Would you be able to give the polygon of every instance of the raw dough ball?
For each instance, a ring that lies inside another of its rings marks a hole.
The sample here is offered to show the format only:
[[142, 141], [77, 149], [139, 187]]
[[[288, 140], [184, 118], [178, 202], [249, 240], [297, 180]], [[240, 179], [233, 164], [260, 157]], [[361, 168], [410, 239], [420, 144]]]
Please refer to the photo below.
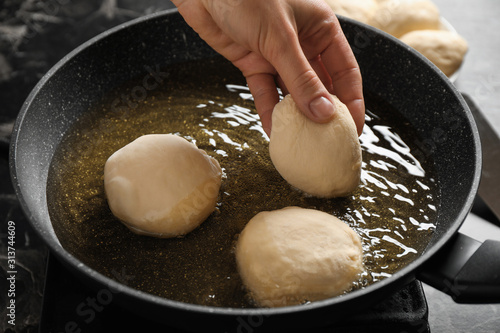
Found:
[[331, 7], [336, 14], [342, 15], [359, 21], [365, 23], [369, 23], [378, 5], [378, 3], [374, 0], [325, 0], [327, 4]]
[[355, 124], [347, 108], [337, 97], [333, 95], [335, 111], [332, 121], [322, 124], [316, 123], [306, 117], [298, 108], [290, 95], [288, 95], [274, 107], [272, 118], [272, 127], [269, 148], [271, 160], [282, 177], [292, 185], [309, 194], [320, 197], [329, 197], [344, 196], [355, 190], [359, 184], [360, 179], [362, 158], [360, 145]]
[[467, 42], [460, 36], [456, 33], [450, 31], [440, 30], [420, 30], [416, 31], [410, 32], [401, 37], [400, 40], [412, 47], [422, 54], [437, 66], [445, 75], [450, 76], [459, 68], [468, 49]]
[[274, 307], [301, 304], [307, 301], [314, 301], [333, 297], [350, 290], [363, 271], [362, 259], [363, 255], [360, 238], [350, 227], [332, 215], [317, 210], [294, 207], [288, 207], [279, 210], [259, 213], [249, 221], [239, 237], [236, 248], [237, 265], [243, 282], [258, 305], [266, 307]]
[[114, 215], [119, 219], [130, 229], [136, 233], [165, 238], [184, 235], [199, 226], [211, 213], [215, 207], [221, 182], [221, 169], [218, 162], [193, 144], [182, 138], [171, 134], [152, 134], [140, 137], [114, 153], [106, 162], [104, 172], [104, 185], [109, 206]]
[[440, 15], [439, 10], [435, 4], [429, 0], [389, 0], [380, 2], [371, 20], [371, 25], [384, 31], [398, 38], [406, 33], [416, 30], [430, 29], [437, 30], [441, 29]]

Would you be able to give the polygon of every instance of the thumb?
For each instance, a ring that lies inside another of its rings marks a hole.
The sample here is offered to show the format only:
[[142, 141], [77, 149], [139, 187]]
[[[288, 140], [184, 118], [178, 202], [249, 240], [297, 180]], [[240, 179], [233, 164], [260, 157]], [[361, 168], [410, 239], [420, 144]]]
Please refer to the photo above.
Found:
[[304, 115], [313, 121], [321, 123], [329, 121], [332, 118], [335, 111], [331, 95], [326, 88], [316, 72], [308, 61], [299, 45], [291, 48], [289, 45], [286, 53], [282, 53], [280, 59], [274, 65], [285, 87], [289, 92], [297, 105]]

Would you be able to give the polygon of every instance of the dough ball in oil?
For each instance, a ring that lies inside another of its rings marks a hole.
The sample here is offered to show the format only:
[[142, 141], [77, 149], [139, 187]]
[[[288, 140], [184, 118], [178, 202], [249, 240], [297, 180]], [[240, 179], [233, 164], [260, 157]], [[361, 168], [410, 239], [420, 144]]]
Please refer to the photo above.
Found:
[[361, 149], [354, 121], [346, 106], [335, 96], [333, 96], [335, 112], [333, 118], [327, 123], [316, 123], [306, 117], [299, 109], [290, 95], [288, 95], [274, 107], [272, 118], [272, 126], [269, 147], [270, 157], [276, 169], [289, 184], [309, 194], [319, 197], [335, 197], [348, 195], [358, 187], [360, 180], [362, 158]]
[[407, 33], [400, 38], [400, 40], [418, 51], [438, 67], [445, 75], [450, 76], [457, 71], [461, 64], [468, 49], [467, 41], [455, 32], [443, 30], [418, 30]]
[[350, 290], [363, 271], [363, 253], [360, 239], [354, 230], [334, 216], [317, 210], [294, 207], [287, 207], [282, 209], [268, 212], [260, 212], [249, 221], [240, 235], [236, 247], [236, 256], [238, 268], [244, 284], [257, 305], [264, 307], [277, 307], [300, 304], [310, 301], [316, 301], [336, 296]]
[[221, 182], [221, 169], [217, 160], [207, 155], [205, 151], [199, 149], [193, 144], [178, 136], [170, 134], [152, 134], [142, 136], [120, 149], [110, 156], [105, 165], [104, 174], [104, 186], [109, 206], [113, 214], [135, 233], [164, 238], [182, 236], [199, 226], [214, 210]]
[[378, 6], [370, 22], [371, 25], [384, 31], [398, 38], [411, 31], [426, 29], [439, 30], [441, 27], [440, 15], [438, 7], [430, 0], [388, 0], [384, 1], [380, 1]]

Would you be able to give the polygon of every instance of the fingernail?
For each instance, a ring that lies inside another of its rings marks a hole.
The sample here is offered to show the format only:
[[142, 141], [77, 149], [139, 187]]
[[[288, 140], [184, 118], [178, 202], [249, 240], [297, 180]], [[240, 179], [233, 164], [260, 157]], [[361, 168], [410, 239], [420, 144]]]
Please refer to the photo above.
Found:
[[311, 102], [310, 105], [310, 110], [313, 115], [319, 120], [327, 120], [329, 119], [333, 116], [334, 112], [334, 108], [332, 103], [327, 98], [323, 97], [319, 97]]

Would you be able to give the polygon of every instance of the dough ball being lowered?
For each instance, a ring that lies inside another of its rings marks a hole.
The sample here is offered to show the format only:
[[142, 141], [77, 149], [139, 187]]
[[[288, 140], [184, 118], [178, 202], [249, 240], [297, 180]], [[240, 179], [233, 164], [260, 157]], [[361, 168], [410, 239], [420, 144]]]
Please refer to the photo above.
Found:
[[408, 33], [402, 36], [400, 40], [412, 47], [423, 55], [437, 66], [445, 75], [450, 76], [457, 71], [461, 64], [468, 49], [467, 41], [458, 34], [450, 31], [442, 30], [416, 30]]
[[142, 136], [120, 149], [110, 156], [105, 165], [104, 174], [104, 185], [109, 206], [113, 214], [135, 233], [164, 238], [182, 236], [196, 228], [211, 214], [215, 207], [221, 182], [222, 171], [217, 160], [207, 155], [205, 151], [198, 149], [195, 145], [180, 137], [170, 134], [151, 134]]
[[276, 169], [289, 184], [309, 194], [320, 197], [334, 197], [347, 195], [356, 189], [360, 181], [362, 157], [360, 145], [355, 124], [347, 108], [337, 97], [333, 96], [335, 112], [333, 118], [328, 123], [318, 124], [307, 118], [299, 109], [290, 95], [288, 95], [274, 107], [272, 118], [272, 126], [269, 145], [270, 157]]
[[387, 0], [380, 3], [372, 17], [370, 24], [398, 38], [411, 31], [417, 30], [428, 29], [439, 30], [441, 26], [440, 15], [438, 7], [431, 0]]
[[244, 284], [249, 291], [250, 295], [259, 306], [268, 307], [277, 307], [302, 304], [308, 301], [316, 301], [336, 296], [350, 290], [363, 271], [363, 253], [360, 239], [354, 230], [334, 216], [324, 212], [296, 207], [288, 207], [270, 212], [260, 212], [249, 221], [240, 235], [236, 247], [236, 258], [239, 271]]

